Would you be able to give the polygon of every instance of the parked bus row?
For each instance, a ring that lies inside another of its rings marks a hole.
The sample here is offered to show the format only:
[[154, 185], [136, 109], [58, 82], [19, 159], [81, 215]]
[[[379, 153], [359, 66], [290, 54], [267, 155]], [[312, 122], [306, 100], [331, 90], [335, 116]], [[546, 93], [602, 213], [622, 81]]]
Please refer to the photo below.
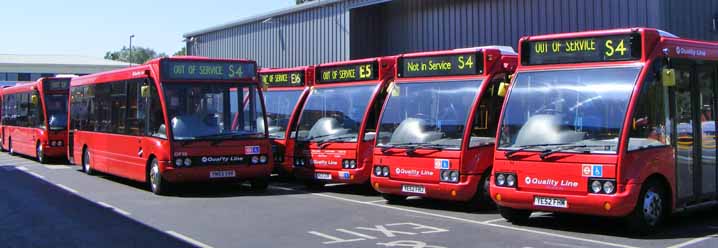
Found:
[[499, 207], [501, 215], [514, 224], [525, 223], [533, 211], [585, 214], [625, 218], [635, 232], [650, 232], [674, 212], [714, 204], [718, 199], [715, 123], [718, 62], [718, 44], [685, 39], [647, 27], [523, 37], [519, 42], [517, 54], [511, 47], [493, 46], [415, 53], [290, 68], [257, 69], [255, 61], [181, 57], [156, 59], [140, 66], [69, 79], [43, 78], [36, 83], [5, 88], [0, 92], [2, 149], [35, 157], [42, 163], [50, 156], [65, 156], [89, 174], [98, 171], [145, 182], [154, 193], [163, 194], [175, 183], [191, 181], [249, 180], [254, 189], [265, 189], [272, 170], [284, 177], [293, 177], [311, 187], [320, 187], [327, 183], [369, 184], [393, 205], [413, 196], [460, 202], [472, 209]]

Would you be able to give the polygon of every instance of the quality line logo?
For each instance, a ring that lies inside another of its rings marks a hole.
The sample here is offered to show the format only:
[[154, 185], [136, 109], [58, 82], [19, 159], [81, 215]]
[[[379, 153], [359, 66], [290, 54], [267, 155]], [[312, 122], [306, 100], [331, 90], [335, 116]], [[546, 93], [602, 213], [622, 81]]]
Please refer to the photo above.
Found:
[[401, 174], [412, 176], [433, 176], [434, 174], [434, 172], [430, 170], [425, 170], [407, 169], [397, 168], [396, 167], [395, 172], [398, 175], [403, 175]]
[[527, 176], [526, 176], [524, 180], [525, 184], [528, 185], [532, 185], [530, 184], [552, 187], [572, 187], [574, 188], [578, 187], [579, 183], [574, 181], [566, 180], [546, 179], [542, 179], [534, 177], [534, 178]]

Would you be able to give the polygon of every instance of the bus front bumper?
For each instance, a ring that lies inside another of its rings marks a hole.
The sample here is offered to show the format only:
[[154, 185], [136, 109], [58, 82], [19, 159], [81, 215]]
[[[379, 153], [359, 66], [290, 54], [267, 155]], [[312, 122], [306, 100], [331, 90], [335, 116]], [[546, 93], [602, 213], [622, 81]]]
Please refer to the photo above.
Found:
[[[294, 167], [294, 174], [297, 179], [304, 180], [315, 180], [330, 183], [339, 183], [358, 184], [362, 184], [368, 182], [370, 174], [370, 169], [366, 167], [362, 168], [354, 169], [320, 169], [301, 167]], [[329, 179], [325, 178], [320, 178], [319, 174], [320, 175], [329, 175]]]
[[271, 175], [272, 168], [271, 164], [254, 165], [218, 166], [201, 166], [185, 168], [178, 168], [172, 167], [169, 161], [164, 161], [159, 165], [165, 168], [162, 172], [163, 178], [171, 182], [194, 182], [217, 181], [239, 181], [257, 178], [268, 177]]
[[[519, 191], [514, 188], [491, 186], [490, 191], [492, 198], [499, 206], [534, 211], [559, 212], [590, 215], [616, 217], [621, 217], [626, 216], [632, 212], [635, 207], [641, 187], [641, 184], [626, 184], [622, 190], [619, 184], [620, 192], [612, 195], [598, 194], [574, 195], [553, 193], [535, 192]], [[534, 205], [534, 200], [536, 196], [543, 197], [566, 199], [566, 208], [538, 206]]]
[[55, 157], [57, 158], [62, 157], [66, 157], [67, 155], [67, 151], [65, 146], [54, 146], [44, 145], [43, 148], [43, 152], [46, 157]]
[[[419, 196], [433, 199], [457, 201], [468, 201], [476, 194], [481, 177], [480, 175], [462, 175], [459, 183], [447, 183], [443, 182], [437, 183], [425, 183], [409, 181], [398, 180], [385, 177], [381, 177], [371, 176], [372, 186], [378, 192], [392, 195], [415, 196]], [[403, 185], [422, 186], [426, 192], [425, 194], [417, 193], [408, 193], [403, 191]]]

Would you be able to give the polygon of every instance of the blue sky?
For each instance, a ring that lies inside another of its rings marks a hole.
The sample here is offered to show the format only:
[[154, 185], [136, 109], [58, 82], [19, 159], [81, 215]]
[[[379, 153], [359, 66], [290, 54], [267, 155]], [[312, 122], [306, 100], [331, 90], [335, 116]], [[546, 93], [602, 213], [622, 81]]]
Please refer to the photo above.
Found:
[[119, 1], [97, 0], [6, 0], [1, 3], [0, 20], [0, 53], [27, 54], [72, 54], [103, 57], [106, 51], [117, 50], [128, 45], [130, 34], [136, 34], [132, 44], [154, 49], [158, 52], [173, 53], [183, 47], [182, 34], [283, 8], [295, 5], [295, 0], [174, 0], [125, 0]]

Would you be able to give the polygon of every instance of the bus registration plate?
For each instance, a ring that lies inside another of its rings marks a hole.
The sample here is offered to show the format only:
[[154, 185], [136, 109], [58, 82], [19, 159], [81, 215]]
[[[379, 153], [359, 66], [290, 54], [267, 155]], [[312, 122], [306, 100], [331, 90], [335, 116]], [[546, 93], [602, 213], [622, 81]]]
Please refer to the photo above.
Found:
[[555, 198], [549, 197], [535, 196], [534, 199], [534, 205], [537, 206], [553, 207], [558, 208], [567, 208], [567, 200], [562, 198]]
[[426, 194], [426, 190], [424, 186], [418, 185], [402, 185], [402, 192], [410, 193], [425, 194]]
[[316, 173], [315, 176], [316, 179], [323, 180], [330, 180], [332, 179], [332, 175], [329, 173]]
[[226, 171], [210, 171], [210, 178], [223, 178], [236, 177], [236, 172], [233, 170], [228, 170]]

